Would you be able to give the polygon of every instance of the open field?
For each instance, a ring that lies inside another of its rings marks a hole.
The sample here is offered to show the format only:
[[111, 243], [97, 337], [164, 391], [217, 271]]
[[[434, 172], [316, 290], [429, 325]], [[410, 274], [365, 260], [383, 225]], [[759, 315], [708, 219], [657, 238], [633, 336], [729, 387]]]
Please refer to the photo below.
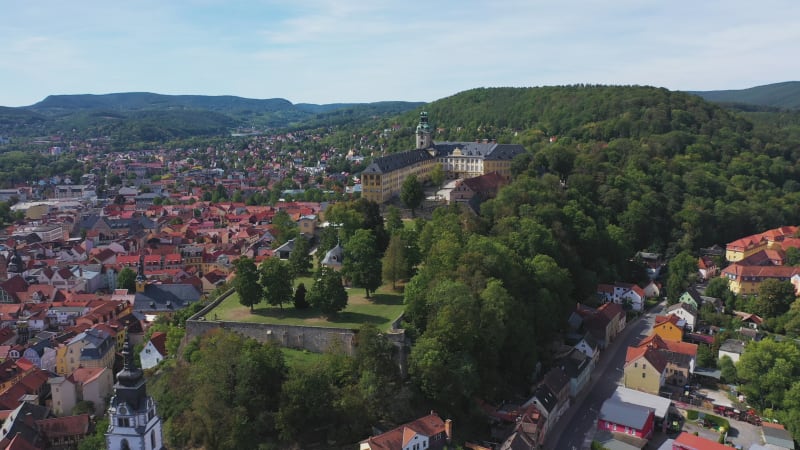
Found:
[[[263, 302], [256, 305], [252, 313], [248, 307], [240, 305], [238, 294], [234, 293], [223, 301], [206, 315], [207, 320], [214, 320], [303, 326], [313, 326], [357, 329], [361, 324], [370, 323], [382, 330], [388, 330], [391, 324], [403, 311], [404, 307], [402, 294], [393, 291], [389, 285], [379, 288], [370, 299], [366, 299], [364, 289], [358, 288], [348, 288], [348, 306], [342, 311], [333, 317], [327, 318], [314, 308], [301, 310], [295, 309], [291, 303], [283, 305], [283, 308], [269, 305]], [[310, 279], [302, 279], [306, 286], [310, 286]]]

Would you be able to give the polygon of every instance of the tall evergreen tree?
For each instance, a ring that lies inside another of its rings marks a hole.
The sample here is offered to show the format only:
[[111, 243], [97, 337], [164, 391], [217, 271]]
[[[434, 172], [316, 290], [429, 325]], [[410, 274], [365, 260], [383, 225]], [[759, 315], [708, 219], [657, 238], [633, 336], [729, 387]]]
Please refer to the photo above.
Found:
[[384, 280], [392, 283], [392, 288], [396, 290], [396, 282], [408, 276], [408, 265], [406, 255], [406, 244], [399, 233], [392, 235], [382, 261], [382, 275]]

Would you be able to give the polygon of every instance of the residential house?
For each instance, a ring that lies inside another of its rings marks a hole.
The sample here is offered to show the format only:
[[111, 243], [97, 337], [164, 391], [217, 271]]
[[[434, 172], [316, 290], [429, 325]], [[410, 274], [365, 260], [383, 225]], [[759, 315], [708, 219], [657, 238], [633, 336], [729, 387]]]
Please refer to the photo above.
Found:
[[785, 429], [783, 425], [767, 422], [763, 422], [761, 428], [762, 436], [764, 441], [767, 446], [773, 446], [777, 449], [786, 449], [793, 450], [795, 449], [794, 442], [792, 435]]
[[[545, 375], [542, 382], [544, 384], [555, 394], [558, 404], [564, 409], [569, 408], [570, 392], [570, 378], [560, 366], [557, 366], [550, 369]], [[560, 417], [561, 413], [556, 416]]]
[[665, 264], [661, 254], [655, 253], [639, 251], [635, 256], [636, 259], [642, 263], [650, 280], [656, 280]]
[[520, 416], [516, 418], [516, 425], [514, 431], [499, 447], [500, 450], [533, 450], [540, 449], [543, 445], [544, 440], [547, 434], [549, 422], [545, 416], [539, 411], [535, 405], [531, 404], [524, 411]]
[[657, 283], [652, 280], [642, 288], [646, 298], [659, 298], [661, 295], [661, 286]]
[[688, 381], [695, 368], [697, 351], [697, 345], [688, 342], [668, 341], [655, 334], [652, 334], [640, 342], [636, 347], [649, 347], [654, 349], [661, 354], [666, 362], [665, 375], [665, 381], [670, 384], [680, 386], [684, 386]]
[[698, 268], [698, 272], [701, 280], [706, 281], [718, 275], [719, 273], [719, 268], [712, 258], [709, 256], [700, 256], [697, 262]]
[[743, 260], [756, 253], [768, 249], [784, 249], [789, 246], [798, 246], [793, 244], [795, 240], [794, 236], [799, 228], [795, 226], [784, 226], [761, 233], [748, 236], [726, 244], [725, 255], [728, 262], [735, 262]]
[[298, 229], [300, 233], [308, 238], [314, 235], [318, 222], [318, 218], [316, 214], [308, 214], [300, 217], [297, 221]]
[[173, 313], [178, 310], [182, 309], [199, 300], [201, 296], [200, 290], [191, 284], [157, 284], [149, 283], [144, 286], [142, 291], [135, 294], [134, 307], [134, 313], [137, 317], [145, 314], [166, 313]]
[[634, 284], [618, 282], [612, 285], [603, 284], [597, 285], [597, 293], [604, 302], [613, 302], [618, 304], [629, 305], [630, 309], [637, 311], [642, 311], [644, 307], [644, 302], [646, 298], [646, 294], [642, 287]]
[[702, 305], [702, 299], [700, 294], [693, 288], [689, 288], [681, 294], [678, 300], [678, 303], [683, 303], [688, 304], [694, 308], [695, 310], [699, 310]]
[[60, 375], [65, 376], [73, 372], [77, 367], [106, 367], [111, 368], [114, 360], [116, 346], [114, 340], [107, 334], [101, 331], [92, 329], [88, 329], [74, 337], [64, 344], [57, 348], [56, 372]]
[[283, 260], [288, 260], [291, 253], [294, 249], [295, 239], [290, 239], [285, 243], [280, 246], [274, 250], [274, 254], [278, 257]]
[[452, 423], [451, 419], [443, 420], [434, 412], [431, 414], [399, 426], [391, 430], [364, 440], [359, 443], [359, 450], [413, 450], [442, 449], [452, 438]]
[[569, 396], [573, 398], [577, 396], [584, 388], [588, 383], [590, 379], [592, 371], [595, 365], [593, 360], [576, 348], [573, 348], [568, 355], [559, 361], [559, 365], [564, 373], [569, 377]]
[[658, 334], [663, 340], [678, 341], [683, 341], [683, 332], [685, 323], [682, 319], [675, 315], [659, 315], [656, 316], [653, 328], [653, 334]]
[[141, 367], [144, 369], [149, 369], [156, 366], [167, 356], [166, 345], [166, 333], [162, 332], [154, 332], [148, 342], [141, 351], [140, 354]]
[[606, 347], [624, 328], [626, 324], [626, 315], [621, 305], [614, 303], [606, 303], [594, 310], [588, 312], [589, 316], [585, 321], [585, 325], [587, 329], [597, 341], [601, 349]]
[[667, 362], [663, 355], [655, 349], [649, 346], [642, 347], [628, 347], [626, 357], [626, 361], [624, 367], [624, 383], [625, 387], [653, 394], [658, 395], [661, 387], [666, 383], [666, 370]]
[[667, 315], [674, 315], [683, 320], [687, 329], [691, 332], [694, 332], [698, 319], [698, 312], [696, 308], [687, 303], [680, 302], [668, 307], [665, 311]]
[[788, 266], [776, 266], [744, 265], [740, 263], [733, 263], [722, 270], [720, 276], [725, 277], [728, 281], [728, 286], [731, 291], [736, 294], [757, 295], [759, 287], [761, 282], [768, 279], [775, 279], [779, 281], [790, 281], [796, 275], [800, 274], [800, 267]]
[[81, 414], [79, 415], [44, 419], [35, 421], [35, 427], [44, 442], [45, 448], [52, 450], [70, 450], [76, 448], [80, 442], [86, 438], [89, 433], [91, 421], [89, 414]]
[[37, 431], [35, 422], [49, 417], [49, 409], [45, 407], [26, 402], [22, 402], [14, 408], [5, 420], [0, 431], [0, 448], [7, 450], [13, 438], [20, 437], [26, 442], [18, 444], [17, 448], [26, 449], [39, 449], [44, 448], [44, 444], [43, 440]]
[[[547, 419], [548, 423], [556, 423], [561, 416], [565, 412], [569, 405], [569, 384], [567, 378], [566, 389], [558, 393], [554, 392], [546, 383], [540, 383], [535, 390], [533, 395], [523, 406], [527, 408], [532, 405], [535, 405], [538, 411]], [[563, 395], [563, 392], [566, 392], [567, 396], [564, 400], [559, 399], [559, 395]], [[566, 378], [565, 374], [562, 378]]]
[[748, 313], [740, 311], [734, 311], [734, 315], [741, 321], [743, 326], [750, 328], [754, 330], [758, 330], [763, 323], [763, 319], [759, 316], [755, 314]]
[[672, 442], [672, 450], [730, 450], [731, 447], [719, 443], [687, 432], [683, 432]]
[[740, 340], [732, 339], [727, 339], [720, 345], [718, 355], [720, 359], [724, 356], [728, 356], [734, 363], [738, 362], [745, 349], [745, 342]]
[[627, 388], [619, 385], [610, 398], [619, 401], [638, 405], [650, 408], [654, 410], [656, 422], [659, 422], [663, 425], [661, 431], [665, 433], [669, 422], [668, 418], [673, 404], [670, 399], [660, 396]]
[[[80, 358], [80, 366], [92, 368], [113, 368], [116, 353], [117, 343], [116, 337], [98, 327], [84, 331], [86, 343], [81, 349]], [[78, 335], [73, 339], [78, 339], [82, 335]]]
[[655, 409], [621, 401], [612, 397], [606, 400], [603, 404], [599, 414], [597, 426], [598, 430], [606, 430], [617, 433], [620, 433], [644, 439], [650, 439], [653, 433], [655, 425]]
[[103, 414], [106, 400], [113, 391], [113, 380], [112, 371], [107, 368], [78, 368], [68, 376], [61, 376], [52, 378], [47, 382], [51, 385], [52, 404], [53, 412], [58, 416], [70, 415], [79, 401], [87, 401], [92, 402], [95, 414], [99, 416]]

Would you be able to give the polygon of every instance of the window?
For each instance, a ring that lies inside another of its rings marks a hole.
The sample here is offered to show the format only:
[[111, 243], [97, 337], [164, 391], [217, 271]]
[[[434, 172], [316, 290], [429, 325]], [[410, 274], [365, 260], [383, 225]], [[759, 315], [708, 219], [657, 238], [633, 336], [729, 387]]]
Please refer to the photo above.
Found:
[[642, 378], [646, 378], [646, 373], [643, 372], [642, 374]]

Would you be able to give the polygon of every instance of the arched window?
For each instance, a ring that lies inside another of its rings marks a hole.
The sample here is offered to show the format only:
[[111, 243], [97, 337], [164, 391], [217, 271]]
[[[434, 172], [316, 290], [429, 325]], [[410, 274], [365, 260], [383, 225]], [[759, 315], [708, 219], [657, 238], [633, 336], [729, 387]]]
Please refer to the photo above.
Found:
[[151, 449], [156, 450], [156, 441], [155, 430], [151, 431], [151, 437], [150, 435], [151, 441]]
[[127, 439], [123, 439], [121, 442], [121, 450], [131, 450], [128, 442]]

